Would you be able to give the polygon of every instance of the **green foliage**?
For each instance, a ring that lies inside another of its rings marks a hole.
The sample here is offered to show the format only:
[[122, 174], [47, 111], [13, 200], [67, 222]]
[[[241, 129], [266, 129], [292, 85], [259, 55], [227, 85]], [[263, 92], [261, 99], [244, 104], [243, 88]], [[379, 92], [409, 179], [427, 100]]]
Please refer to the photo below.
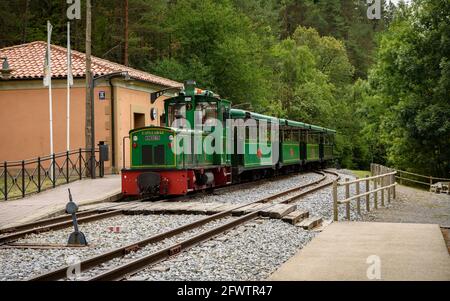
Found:
[[[419, 172], [447, 176], [450, 158], [450, 103], [449, 99], [450, 83], [450, 28], [449, 21], [450, 3], [446, 0], [416, 0], [413, 7], [386, 5], [382, 20], [368, 20], [366, 15], [367, 5], [363, 0], [315, 0], [129, 0], [129, 61], [131, 66], [179, 81], [194, 79], [201, 87], [212, 90], [236, 104], [250, 104], [244, 107], [260, 112], [337, 129], [336, 150], [341, 166], [367, 170], [370, 162], [384, 163]], [[54, 26], [53, 43], [64, 46], [66, 42], [66, 1], [13, 0], [0, 2], [0, 48], [46, 38], [46, 21], [50, 20]], [[120, 63], [124, 61], [125, 8], [123, 0], [95, 0], [93, 10], [93, 55]], [[75, 49], [84, 51], [85, 19], [72, 22], [72, 44]]]
[[362, 127], [354, 115], [356, 105], [351, 97], [354, 68], [349, 61], [344, 44], [340, 41], [332, 37], [323, 37], [313, 28], [298, 27], [291, 38], [285, 39], [273, 47], [274, 67], [274, 75], [277, 79], [276, 94], [281, 104], [283, 116], [292, 119], [325, 126], [337, 129], [338, 133], [336, 140], [336, 153], [342, 165], [348, 167], [368, 167], [367, 151], [361, 138], [359, 132]]
[[383, 30], [390, 21], [391, 16], [395, 7], [392, 5], [386, 5], [383, 11], [384, 18], [378, 21], [368, 20], [367, 15], [367, 6], [366, 1], [354, 0], [335, 0], [329, 1], [304, 0], [300, 1], [294, 0], [287, 0], [282, 12], [282, 35], [285, 37], [292, 35], [299, 25], [302, 26], [315, 28], [321, 36], [331, 36], [342, 41], [345, 45], [350, 60], [355, 68], [355, 78], [365, 78], [372, 63], [372, 52], [375, 48], [375, 34]]
[[[185, 65], [184, 79], [191, 78], [196, 79], [198, 84], [209, 88], [217, 92], [223, 97], [231, 99], [235, 102], [250, 102], [257, 106], [257, 102], [267, 99], [270, 95], [267, 86], [266, 68], [263, 63], [262, 58], [265, 50], [258, 36], [254, 31], [253, 24], [249, 18], [235, 9], [229, 1], [208, 1], [180, 0], [175, 3], [166, 21], [167, 26], [173, 30], [172, 38], [177, 47], [172, 53], [172, 58]], [[163, 70], [159, 67], [164, 60], [157, 62], [153, 70]], [[197, 75], [196, 70], [208, 70]], [[172, 74], [166, 72], [164, 75], [171, 77]]]
[[365, 131], [374, 135], [372, 129], [377, 129], [377, 137], [386, 147], [387, 162], [403, 169], [415, 171], [420, 173], [447, 176], [450, 164], [450, 67], [449, 63], [450, 57], [450, 2], [443, 0], [424, 0], [415, 2], [411, 7], [403, 7], [387, 32], [380, 37], [380, 48], [377, 55], [377, 62], [372, 71], [370, 78], [371, 87], [373, 91], [371, 96], [367, 97], [366, 103], [370, 104], [375, 97], [379, 102], [378, 112], [373, 115], [378, 116], [379, 120], [370, 119]]

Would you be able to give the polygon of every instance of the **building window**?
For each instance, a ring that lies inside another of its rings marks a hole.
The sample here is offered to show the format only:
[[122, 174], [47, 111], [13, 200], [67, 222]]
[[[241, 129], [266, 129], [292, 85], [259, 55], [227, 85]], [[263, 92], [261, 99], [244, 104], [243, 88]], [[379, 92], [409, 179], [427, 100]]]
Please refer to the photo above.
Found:
[[145, 127], [145, 114], [139, 113], [134, 113], [134, 128], [141, 128]]

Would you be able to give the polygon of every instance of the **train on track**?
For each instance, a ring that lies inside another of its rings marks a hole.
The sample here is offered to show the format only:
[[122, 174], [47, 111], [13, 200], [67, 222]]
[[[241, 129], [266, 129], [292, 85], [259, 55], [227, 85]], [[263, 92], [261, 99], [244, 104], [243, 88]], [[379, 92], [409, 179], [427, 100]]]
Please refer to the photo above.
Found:
[[130, 167], [122, 169], [122, 192], [124, 197], [180, 196], [191, 192], [225, 186], [247, 180], [254, 180], [283, 173], [324, 166], [333, 159], [333, 151], [335, 131], [330, 129], [295, 121], [268, 116], [244, 110], [233, 108], [231, 102], [210, 91], [197, 89], [194, 81], [188, 81], [178, 95], [165, 100], [165, 123], [168, 127], [154, 126], [134, 129], [129, 132], [130, 148]]

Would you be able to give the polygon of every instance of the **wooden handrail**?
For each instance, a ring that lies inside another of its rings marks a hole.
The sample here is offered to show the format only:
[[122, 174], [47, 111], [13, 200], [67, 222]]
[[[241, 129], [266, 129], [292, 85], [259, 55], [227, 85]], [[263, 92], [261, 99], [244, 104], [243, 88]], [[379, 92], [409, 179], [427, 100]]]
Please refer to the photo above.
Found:
[[338, 186], [344, 186], [348, 184], [352, 184], [365, 181], [368, 180], [372, 180], [382, 178], [388, 176], [394, 175], [398, 173], [395, 171], [393, 172], [392, 172], [380, 175], [363, 178], [357, 179], [352, 181], [344, 182], [338, 182]]
[[426, 178], [430, 178], [430, 176], [427, 176], [414, 173], [401, 170], [398, 170], [399, 173], [403, 173], [416, 176]]
[[430, 178], [434, 180], [446, 181], [450, 181], [450, 178], [440, 178], [431, 176], [427, 176], [414, 173], [401, 170], [398, 170], [399, 173], [402, 173], [411, 175], [420, 177], [430, 179]]
[[390, 185], [381, 187], [368, 192], [363, 193], [358, 195], [353, 196], [344, 200], [338, 201], [338, 204], [345, 204], [351, 201], [364, 196], [369, 195], [372, 193], [375, 193], [382, 190], [386, 189], [391, 188], [397, 185], [397, 183], [395, 183]]
[[395, 177], [402, 180], [403, 180], [412, 182], [420, 184], [427, 185], [428, 185], [429, 187], [430, 183], [419, 181], [411, 179], [398, 176]]
[[[373, 205], [374, 209], [378, 209], [378, 193], [381, 192], [380, 200], [381, 202], [381, 206], [385, 206], [385, 191], [387, 191], [387, 200], [390, 204], [391, 200], [396, 198], [396, 187], [397, 183], [395, 182], [397, 171], [391, 169], [381, 165], [374, 164], [370, 167], [373, 176], [349, 181], [348, 177], [344, 182], [334, 181], [332, 193], [333, 201], [333, 209], [334, 221], [338, 221], [339, 209], [339, 205], [345, 204], [346, 219], [350, 221], [350, 205], [351, 201], [356, 200], [357, 202], [356, 206], [358, 214], [361, 214], [361, 198], [365, 196], [366, 206], [366, 211], [370, 212], [370, 196], [372, 193], [374, 202]], [[345, 186], [345, 199], [341, 200], [338, 200], [338, 187], [342, 186]], [[356, 184], [356, 195], [350, 196], [350, 184]], [[360, 192], [360, 183], [365, 181], [365, 192]], [[373, 187], [371, 190], [370, 183], [373, 182]]]

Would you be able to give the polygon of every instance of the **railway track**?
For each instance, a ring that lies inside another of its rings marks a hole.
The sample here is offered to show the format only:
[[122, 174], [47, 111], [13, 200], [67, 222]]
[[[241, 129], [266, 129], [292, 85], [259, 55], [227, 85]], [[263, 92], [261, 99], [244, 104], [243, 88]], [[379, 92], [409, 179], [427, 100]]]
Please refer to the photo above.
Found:
[[[10, 243], [31, 234], [35, 234], [67, 228], [73, 226], [72, 216], [68, 214], [60, 216], [46, 219], [17, 226], [1, 229], [0, 230], [0, 246]], [[101, 208], [83, 211], [76, 213], [78, 224], [82, 224], [99, 220], [109, 218], [123, 214], [123, 210], [119, 208], [127, 203], [118, 202], [117, 205], [109, 206], [107, 211], [105, 208]], [[153, 203], [159, 203], [171, 201], [176, 201], [183, 198], [178, 197], [176, 198], [159, 200]], [[136, 207], [148, 199], [139, 199], [132, 202]], [[132, 208], [134, 206], [128, 206], [128, 208]], [[72, 246], [64, 246], [68, 248]], [[38, 248], [38, 245], [34, 246]], [[119, 209], [114, 209], [116, 207]]]
[[[267, 209], [276, 205], [290, 203], [296, 201], [304, 196], [331, 185], [335, 178], [327, 180], [328, 176], [325, 174], [330, 174], [338, 178], [337, 174], [328, 171], [318, 172], [323, 176], [316, 181], [283, 191], [243, 205], [237, 205], [229, 210], [218, 213], [160, 234], [149, 237], [142, 240], [104, 253], [79, 262], [80, 272], [85, 272], [93, 269], [116, 258], [121, 258], [132, 252], [137, 252], [150, 245], [156, 244], [175, 237], [214, 222], [232, 217], [233, 211], [254, 204], [260, 203], [267, 205], [261, 207], [257, 210], [223, 223], [211, 229], [206, 230], [189, 237], [182, 237], [183, 240], [163, 247], [151, 253], [101, 272], [94, 275], [86, 280], [93, 281], [100, 281], [121, 280], [142, 270], [149, 266], [173, 256], [236, 227], [258, 218], [263, 210]], [[73, 267], [65, 266], [28, 280], [33, 281], [45, 281], [67, 279], [67, 271]], [[277, 202], [276, 200], [282, 198], [282, 200]]]
[[[54, 230], [58, 230], [73, 226], [71, 215], [66, 214], [61, 216], [42, 220], [4, 229], [0, 229], [0, 246], [13, 242], [26, 236], [32, 234], [37, 234]], [[119, 209], [106, 212], [98, 209], [94, 209], [92, 210], [77, 212], [78, 223], [81, 224], [95, 221], [123, 214], [121, 209]], [[186, 196], [155, 201], [154, 203], [168, 202], [177, 202], [187, 200], [193, 196], [188, 195]], [[221, 191], [232, 188], [233, 189], [238, 189], [244, 185], [249, 185], [248, 181], [243, 183], [230, 186], [217, 188], [216, 191]], [[276, 178], [281, 180], [287, 177], [293, 176], [293, 174], [285, 175]], [[134, 201], [134, 203], [138, 203], [146, 201], [148, 199], [139, 199]], [[120, 207], [123, 203], [118, 203], [116, 207]], [[35, 245], [34, 248], [39, 248], [39, 245]], [[47, 247], [43, 246], [41, 247], [45, 248]]]
[[[64, 217], [57, 218], [45, 220], [45, 221], [28, 224], [21, 226], [19, 231], [0, 236], [0, 246], [4, 245], [8, 243], [12, 242], [31, 234], [36, 234], [50, 231], [63, 229], [72, 226], [73, 224], [72, 220], [68, 220]], [[80, 218], [78, 218], [78, 224], [86, 223], [102, 219], [113, 217], [122, 214], [122, 210], [112, 210], [114, 211], [103, 212], [99, 213], [96, 209], [91, 212], [86, 212], [86, 214], [78, 214], [77, 217], [83, 216]]]

